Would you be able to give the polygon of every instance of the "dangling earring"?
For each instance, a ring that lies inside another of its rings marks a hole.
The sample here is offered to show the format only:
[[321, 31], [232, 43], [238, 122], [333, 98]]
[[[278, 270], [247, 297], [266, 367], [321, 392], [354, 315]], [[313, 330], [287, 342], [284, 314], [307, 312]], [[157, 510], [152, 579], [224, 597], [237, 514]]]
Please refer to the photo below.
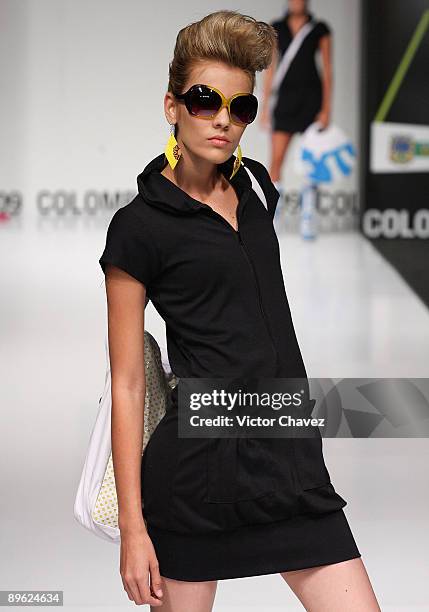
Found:
[[240, 144], [238, 144], [237, 151], [237, 155], [234, 162], [233, 171], [230, 177], [231, 180], [238, 170], [241, 164], [242, 157], [242, 153], [241, 149]]
[[181, 152], [177, 141], [174, 134], [175, 126], [174, 124], [170, 124], [170, 136], [166, 145], [165, 150], [165, 155], [171, 168], [174, 169], [181, 156]]

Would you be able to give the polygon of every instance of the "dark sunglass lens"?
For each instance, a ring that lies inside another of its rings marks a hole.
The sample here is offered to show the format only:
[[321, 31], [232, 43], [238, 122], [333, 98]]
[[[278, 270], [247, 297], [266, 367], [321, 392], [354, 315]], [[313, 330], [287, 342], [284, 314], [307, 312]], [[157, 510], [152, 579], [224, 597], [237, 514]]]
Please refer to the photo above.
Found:
[[205, 86], [197, 86], [191, 89], [189, 100], [190, 100], [189, 107], [190, 113], [195, 116], [204, 116], [209, 117], [215, 114], [220, 108], [222, 101], [218, 93]]
[[254, 121], [256, 117], [258, 108], [258, 101], [255, 95], [245, 95], [243, 96], [239, 96], [233, 99], [230, 106], [231, 110], [231, 116], [233, 120], [244, 124], [248, 124]]

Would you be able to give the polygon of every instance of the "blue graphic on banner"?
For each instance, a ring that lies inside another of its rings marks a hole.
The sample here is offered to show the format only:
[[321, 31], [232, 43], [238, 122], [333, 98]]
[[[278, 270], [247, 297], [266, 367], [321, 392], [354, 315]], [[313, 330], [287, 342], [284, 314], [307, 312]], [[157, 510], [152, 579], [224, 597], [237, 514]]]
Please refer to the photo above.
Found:
[[307, 178], [314, 183], [332, 183], [334, 180], [334, 174], [328, 164], [329, 161], [333, 159], [336, 168], [341, 175], [345, 177], [350, 175], [352, 171], [352, 164], [346, 162], [342, 155], [345, 151], [350, 157], [356, 157], [356, 151], [351, 143], [346, 143], [329, 151], [322, 153], [318, 158], [314, 152], [307, 148], [302, 149], [302, 161], [311, 165], [312, 169], [307, 174]]

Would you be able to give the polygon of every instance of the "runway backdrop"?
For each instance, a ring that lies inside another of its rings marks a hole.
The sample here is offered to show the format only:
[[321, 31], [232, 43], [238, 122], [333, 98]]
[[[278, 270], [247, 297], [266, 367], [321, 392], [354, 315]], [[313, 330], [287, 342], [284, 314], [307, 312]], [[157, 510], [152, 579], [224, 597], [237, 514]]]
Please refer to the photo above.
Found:
[[[163, 150], [170, 132], [163, 111], [163, 97], [167, 86], [168, 68], [178, 30], [186, 24], [222, 7], [218, 2], [187, 2], [185, 7], [180, 3], [168, 2], [158, 5], [155, 11], [147, 11], [147, 3], [137, 0], [128, 0], [123, 3], [75, 0], [28, 0], [21, 2], [2, 0], [2, 11], [8, 22], [0, 42], [2, 57], [10, 59], [1, 64], [1, 75], [7, 94], [1, 98], [3, 142], [8, 146], [1, 146], [0, 209], [3, 219], [19, 227], [25, 224], [47, 229], [60, 225], [72, 225], [79, 231], [90, 225], [100, 226], [100, 237], [113, 210], [130, 200], [136, 189], [135, 178], [149, 159]], [[329, 23], [334, 34], [333, 59], [334, 73], [333, 118], [357, 143], [359, 107], [358, 83], [359, 75], [359, 0], [314, 0], [311, 4], [312, 13]], [[319, 204], [322, 229], [347, 229], [356, 225], [359, 203], [356, 174], [331, 187], [321, 189]], [[255, 123], [246, 130], [242, 140], [243, 153], [268, 163], [268, 135]], [[284, 15], [286, 3], [277, 0], [264, 5], [253, 1], [235, 3], [235, 9], [269, 22]], [[301, 181], [286, 158], [283, 178], [287, 193], [289, 227], [294, 227]], [[258, 73], [256, 96], [261, 92], [261, 74]]]
[[364, 0], [362, 13], [363, 51], [362, 74], [362, 145], [363, 150], [362, 181], [363, 206], [361, 227], [364, 234], [395, 267], [429, 307], [429, 208], [428, 204], [429, 184], [429, 8], [427, 0]]

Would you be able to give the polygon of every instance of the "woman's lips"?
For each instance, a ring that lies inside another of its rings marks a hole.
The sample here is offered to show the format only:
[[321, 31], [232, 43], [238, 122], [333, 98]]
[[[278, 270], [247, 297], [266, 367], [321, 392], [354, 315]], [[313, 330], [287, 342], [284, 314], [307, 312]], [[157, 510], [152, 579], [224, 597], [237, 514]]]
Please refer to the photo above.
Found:
[[209, 141], [217, 146], [225, 147], [226, 146], [229, 144], [229, 141], [214, 137], [215, 138], [210, 138]]

